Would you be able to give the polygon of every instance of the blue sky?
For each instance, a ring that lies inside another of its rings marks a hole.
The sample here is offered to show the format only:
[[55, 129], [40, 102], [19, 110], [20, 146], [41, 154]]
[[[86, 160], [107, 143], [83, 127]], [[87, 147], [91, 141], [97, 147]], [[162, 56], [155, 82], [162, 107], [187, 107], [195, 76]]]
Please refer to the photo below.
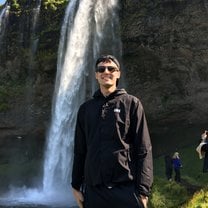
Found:
[[0, 5], [4, 4], [6, 0], [0, 0]]

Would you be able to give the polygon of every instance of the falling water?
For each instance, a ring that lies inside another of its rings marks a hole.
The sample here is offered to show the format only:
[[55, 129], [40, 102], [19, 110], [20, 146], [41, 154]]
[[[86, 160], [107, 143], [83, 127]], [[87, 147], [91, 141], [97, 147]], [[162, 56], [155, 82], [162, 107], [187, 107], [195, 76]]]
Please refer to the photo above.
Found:
[[41, 0], [36, 0], [35, 3], [34, 8], [33, 8], [31, 17], [29, 16], [27, 16], [28, 20], [28, 22], [31, 22], [31, 26], [29, 27], [28, 25], [28, 30], [30, 27], [30, 41], [28, 57], [29, 57], [29, 62], [27, 73], [28, 74], [27, 77], [26, 83], [27, 85], [25, 93], [25, 102], [27, 105], [28, 106], [26, 110], [25, 111], [25, 117], [26, 123], [30, 125], [31, 127], [34, 126], [34, 119], [32, 115], [32, 112], [34, 112], [32, 108], [33, 106], [33, 100], [35, 92], [34, 86], [35, 78], [36, 80], [35, 73], [35, 69], [36, 67], [35, 62], [35, 58], [37, 50], [39, 40], [38, 29], [38, 23], [40, 12], [41, 4]]
[[4, 51], [4, 47], [5, 43], [4, 44], [3, 40], [5, 36], [6, 28], [8, 21], [10, 6], [7, 4], [5, 4], [5, 5], [0, 12], [0, 53], [1, 55]]
[[[72, 162], [72, 153], [74, 133], [76, 113], [79, 105], [86, 97], [86, 86], [84, 83], [84, 75], [88, 75], [93, 68], [92, 63], [101, 51], [101, 48], [107, 48], [110, 53], [114, 50], [113, 46], [119, 51], [119, 43], [121, 42], [116, 40], [114, 33], [114, 10], [117, 4], [116, 0], [110, 0], [103, 2], [103, 0], [99, 0], [95, 3], [89, 0], [82, 0], [77, 8], [77, 1], [71, 1], [68, 7], [68, 11], [65, 18], [62, 31], [59, 51], [57, 75], [52, 121], [48, 137], [48, 143], [45, 160], [44, 171], [44, 181], [43, 179], [44, 190], [56, 190], [61, 187], [61, 190], [71, 185], [69, 179]], [[114, 39], [118, 42], [115, 46]]]
[[8, 18], [9, 14], [10, 7], [7, 3], [0, 12], [0, 37], [4, 34], [7, 23]]
[[70, 185], [70, 177], [72, 162], [72, 153], [76, 114], [80, 104], [86, 97], [86, 92], [93, 90], [93, 87], [86, 86], [84, 78], [87, 77], [87, 82], [94, 86], [92, 79], [93, 63], [100, 52], [105, 52], [112, 53], [116, 50], [117, 54], [120, 55], [120, 38], [117, 39], [115, 33], [115, 20], [118, 19], [114, 17], [116, 11], [117, 1], [115, 0], [99, 0], [95, 3], [90, 0], [81, 0], [79, 6], [77, 6], [78, 1], [71, 1], [67, 9], [62, 30], [60, 44], [58, 62], [56, 86], [51, 126], [48, 136], [48, 143], [45, 158], [43, 188], [48, 191], [60, 189], [62, 190], [67, 189]]
[[32, 24], [31, 29], [30, 48], [32, 57], [33, 57], [37, 50], [37, 45], [39, 41], [39, 36], [37, 34], [38, 24], [40, 12], [41, 4], [41, 0], [36, 0], [35, 5], [34, 9], [33, 7], [32, 16], [32, 21], [31, 19]]
[[[76, 118], [76, 114], [79, 106], [86, 98], [91, 96], [96, 87], [94, 75], [94, 64], [97, 57], [101, 54], [114, 54], [119, 58], [121, 55], [121, 43], [118, 30], [118, 17], [117, 13], [118, 5], [118, 0], [70, 0], [65, 15], [62, 27], [58, 53], [57, 74], [53, 101], [51, 125], [48, 131], [44, 165], [43, 189], [29, 190], [24, 191], [24, 195], [21, 199], [28, 203], [30, 199], [35, 200], [37, 204], [47, 203], [48, 204], [66, 204], [70, 207], [76, 204], [71, 194], [70, 183], [70, 179], [72, 163], [73, 141]], [[13, 199], [15, 197], [13, 193]]]
[[36, 4], [34, 8], [33, 9], [33, 16], [32, 14], [33, 18], [32, 23], [33, 21], [32, 26], [32, 32], [35, 33], [36, 31], [36, 29], [39, 17], [41, 5], [41, 0], [36, 0]]

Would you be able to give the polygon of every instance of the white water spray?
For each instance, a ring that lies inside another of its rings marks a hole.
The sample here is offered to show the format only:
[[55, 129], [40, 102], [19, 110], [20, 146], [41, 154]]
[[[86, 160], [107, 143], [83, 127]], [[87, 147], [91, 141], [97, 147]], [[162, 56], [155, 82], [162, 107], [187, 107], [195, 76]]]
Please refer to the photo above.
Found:
[[11, 7], [7, 4], [5, 4], [5, 5], [0, 12], [0, 49], [3, 51], [2, 49], [4, 44], [3, 43], [3, 39], [5, 35], [7, 25], [8, 21], [9, 14], [10, 8]]
[[7, 3], [0, 12], [0, 34], [4, 32], [6, 25], [9, 14], [10, 7]]
[[30, 191], [29, 196], [27, 190], [24, 190], [24, 197], [28, 204], [30, 197], [34, 200], [34, 195], [37, 200], [37, 204], [45, 203], [54, 205], [54, 200], [58, 203], [66, 204], [70, 207], [76, 204], [71, 193], [70, 186], [71, 169], [72, 165], [74, 132], [76, 119], [76, 114], [80, 104], [95, 90], [94, 65], [96, 58], [102, 54], [114, 54], [119, 58], [121, 54], [121, 43], [118, 35], [118, 18], [116, 14], [118, 6], [118, 0], [70, 0], [65, 16], [62, 27], [58, 53], [57, 74], [53, 101], [51, 125], [48, 132], [47, 141], [47, 145], [45, 153], [44, 169], [43, 184], [43, 188], [37, 196], [37, 190]]
[[[107, 45], [109, 51], [112, 52], [112, 41], [116, 37], [111, 34], [116, 30], [112, 26], [113, 19], [109, 18], [113, 16], [115, 7], [117, 6], [117, 1], [113, 0], [103, 1], [104, 0], [99, 0], [95, 3], [92, 1], [86, 0], [82, 0], [77, 8], [77, 1], [71, 1], [68, 7], [70, 12], [65, 19], [62, 31], [59, 52], [57, 78], [56, 82], [54, 104], [53, 108], [52, 121], [48, 137], [48, 144], [46, 154], [44, 169], [44, 176], [43, 185], [45, 191], [61, 189], [63, 190], [70, 186], [70, 172], [72, 164], [72, 159], [73, 143], [75, 124], [76, 114], [79, 106], [86, 96], [86, 88], [84, 82], [84, 75], [89, 74], [95, 69], [91, 64], [101, 51], [101, 46], [104, 47], [106, 43], [107, 38], [111, 39]], [[119, 49], [118, 44], [116, 49]], [[109, 30], [111, 35], [109, 37]]]

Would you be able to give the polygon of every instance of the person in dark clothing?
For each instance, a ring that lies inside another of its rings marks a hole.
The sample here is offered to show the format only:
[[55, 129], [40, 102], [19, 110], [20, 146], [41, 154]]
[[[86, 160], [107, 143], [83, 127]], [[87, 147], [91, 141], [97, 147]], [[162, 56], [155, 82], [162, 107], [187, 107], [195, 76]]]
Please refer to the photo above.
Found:
[[206, 130], [202, 133], [200, 142], [196, 149], [197, 153], [198, 151], [199, 157], [200, 159], [204, 159], [203, 166], [203, 171], [204, 173], [208, 172], [208, 131]]
[[208, 143], [207, 143], [203, 145], [201, 149], [204, 153], [205, 151], [204, 158], [203, 167], [203, 171], [204, 173], [208, 172]]
[[114, 56], [109, 55], [99, 57], [95, 65], [95, 76], [99, 84], [99, 90], [96, 91], [93, 98], [81, 105], [78, 112], [75, 132], [74, 155], [72, 174], [72, 181], [71, 183], [74, 196], [80, 208], [84, 207], [87, 208], [146, 208], [151, 189], [153, 177], [152, 147], [143, 107], [139, 99], [129, 94], [123, 89], [117, 89], [117, 85], [121, 74], [119, 61]]
[[172, 180], [172, 176], [173, 168], [172, 159], [170, 155], [166, 155], [164, 159], [165, 159], [165, 171], [166, 177], [170, 182]]
[[177, 182], [181, 182], [181, 175], [180, 170], [182, 166], [181, 161], [179, 155], [179, 153], [177, 152], [175, 152], [172, 158], [173, 167], [175, 172], [175, 181]]

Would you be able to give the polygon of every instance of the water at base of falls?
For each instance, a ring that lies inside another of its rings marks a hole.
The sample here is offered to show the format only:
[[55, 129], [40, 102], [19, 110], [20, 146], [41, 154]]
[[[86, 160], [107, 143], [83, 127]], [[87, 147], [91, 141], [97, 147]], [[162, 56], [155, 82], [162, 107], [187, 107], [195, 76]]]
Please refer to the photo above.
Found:
[[39, 189], [28, 189], [24, 187], [20, 188], [13, 188], [7, 193], [0, 197], [0, 208], [27, 208], [25, 207], [32, 208], [76, 208], [76, 203], [72, 195], [71, 190], [68, 190], [68, 192], [59, 191], [53, 192], [48, 191], [47, 193], [46, 193]]
[[13, 206], [7, 205], [0, 205], [0, 208], [79, 208], [76, 206], [72, 206], [68, 207], [64, 206], [52, 206], [52, 205], [50, 206], [46, 205], [32, 204], [24, 204], [20, 205], [16, 205], [18, 206], [12, 205]]
[[54, 206], [50, 205], [52, 206], [47, 205], [31, 204], [23, 204], [21, 205], [19, 204], [15, 206], [16, 205], [10, 205], [6, 204], [8, 205], [0, 205], [0, 208], [79, 208], [76, 206], [66, 206], [68, 207], [64, 206]]

